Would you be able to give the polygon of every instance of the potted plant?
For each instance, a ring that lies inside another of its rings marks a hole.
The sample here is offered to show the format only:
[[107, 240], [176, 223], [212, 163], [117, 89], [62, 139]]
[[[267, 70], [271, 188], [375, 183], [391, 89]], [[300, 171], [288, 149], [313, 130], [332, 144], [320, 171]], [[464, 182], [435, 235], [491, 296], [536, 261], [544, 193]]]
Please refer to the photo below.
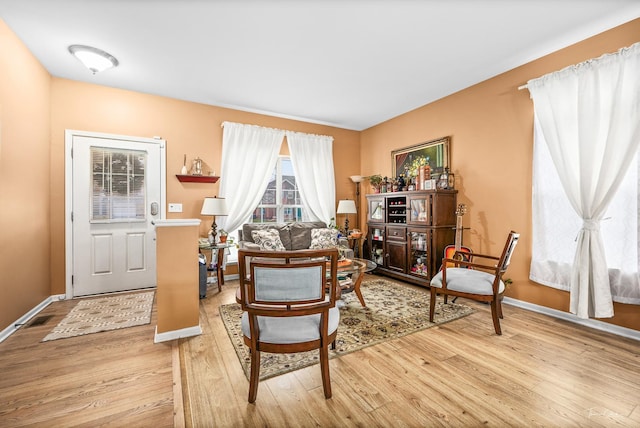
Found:
[[369, 181], [375, 193], [380, 193], [380, 187], [383, 179], [381, 175], [377, 174], [366, 177]]
[[220, 243], [226, 243], [228, 234], [224, 229], [220, 229], [219, 233], [220, 239]]

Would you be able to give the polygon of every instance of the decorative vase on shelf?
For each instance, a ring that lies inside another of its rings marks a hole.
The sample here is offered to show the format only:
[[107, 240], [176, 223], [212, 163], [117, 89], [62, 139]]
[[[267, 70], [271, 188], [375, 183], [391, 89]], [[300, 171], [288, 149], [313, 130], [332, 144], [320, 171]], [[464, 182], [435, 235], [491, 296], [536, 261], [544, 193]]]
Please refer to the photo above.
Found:
[[183, 165], [181, 169], [181, 175], [186, 175], [188, 174], [188, 170], [186, 166], [186, 154], [184, 154]]

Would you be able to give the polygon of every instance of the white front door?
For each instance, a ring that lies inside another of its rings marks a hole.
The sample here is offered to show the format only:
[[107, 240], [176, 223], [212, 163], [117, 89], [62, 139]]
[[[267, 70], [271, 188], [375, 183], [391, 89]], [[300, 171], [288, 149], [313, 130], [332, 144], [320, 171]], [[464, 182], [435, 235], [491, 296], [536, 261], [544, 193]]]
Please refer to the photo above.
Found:
[[164, 141], [160, 140], [67, 131], [67, 145], [71, 145], [71, 183], [67, 187], [71, 192], [71, 283], [67, 290], [67, 297], [73, 297], [145, 288], [156, 287], [156, 250], [153, 220], [164, 218]]

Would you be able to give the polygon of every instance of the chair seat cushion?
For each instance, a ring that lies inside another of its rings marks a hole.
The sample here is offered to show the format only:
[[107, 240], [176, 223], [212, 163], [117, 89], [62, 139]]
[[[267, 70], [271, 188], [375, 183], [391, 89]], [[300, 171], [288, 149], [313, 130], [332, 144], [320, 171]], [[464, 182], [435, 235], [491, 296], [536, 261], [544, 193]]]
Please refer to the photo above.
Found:
[[[495, 277], [494, 275], [483, 271], [464, 268], [446, 268], [447, 289], [454, 291], [468, 293], [484, 295], [489, 295], [493, 294], [493, 289], [492, 285]], [[442, 288], [442, 270], [432, 278], [430, 283], [431, 287]], [[503, 281], [500, 281], [498, 294], [503, 293], [505, 288]]]
[[[288, 344], [318, 340], [320, 336], [319, 330], [320, 314], [313, 315], [286, 317], [268, 317], [258, 316], [258, 322], [260, 330], [260, 341], [265, 343], [280, 344]], [[337, 307], [329, 308], [328, 333], [330, 335], [337, 330], [340, 317], [340, 313]], [[241, 327], [245, 337], [251, 338], [247, 311], [242, 313]]]

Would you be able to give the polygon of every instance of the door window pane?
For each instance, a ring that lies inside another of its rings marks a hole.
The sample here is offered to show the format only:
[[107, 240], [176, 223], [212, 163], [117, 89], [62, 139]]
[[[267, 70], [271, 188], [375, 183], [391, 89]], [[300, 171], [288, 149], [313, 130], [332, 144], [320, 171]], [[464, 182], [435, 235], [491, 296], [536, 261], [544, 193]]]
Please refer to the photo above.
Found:
[[146, 202], [145, 169], [148, 155], [144, 151], [122, 150], [114, 150], [106, 148], [91, 147], [91, 167], [93, 188], [91, 194], [91, 221], [97, 222], [120, 221], [145, 220], [146, 216]]

